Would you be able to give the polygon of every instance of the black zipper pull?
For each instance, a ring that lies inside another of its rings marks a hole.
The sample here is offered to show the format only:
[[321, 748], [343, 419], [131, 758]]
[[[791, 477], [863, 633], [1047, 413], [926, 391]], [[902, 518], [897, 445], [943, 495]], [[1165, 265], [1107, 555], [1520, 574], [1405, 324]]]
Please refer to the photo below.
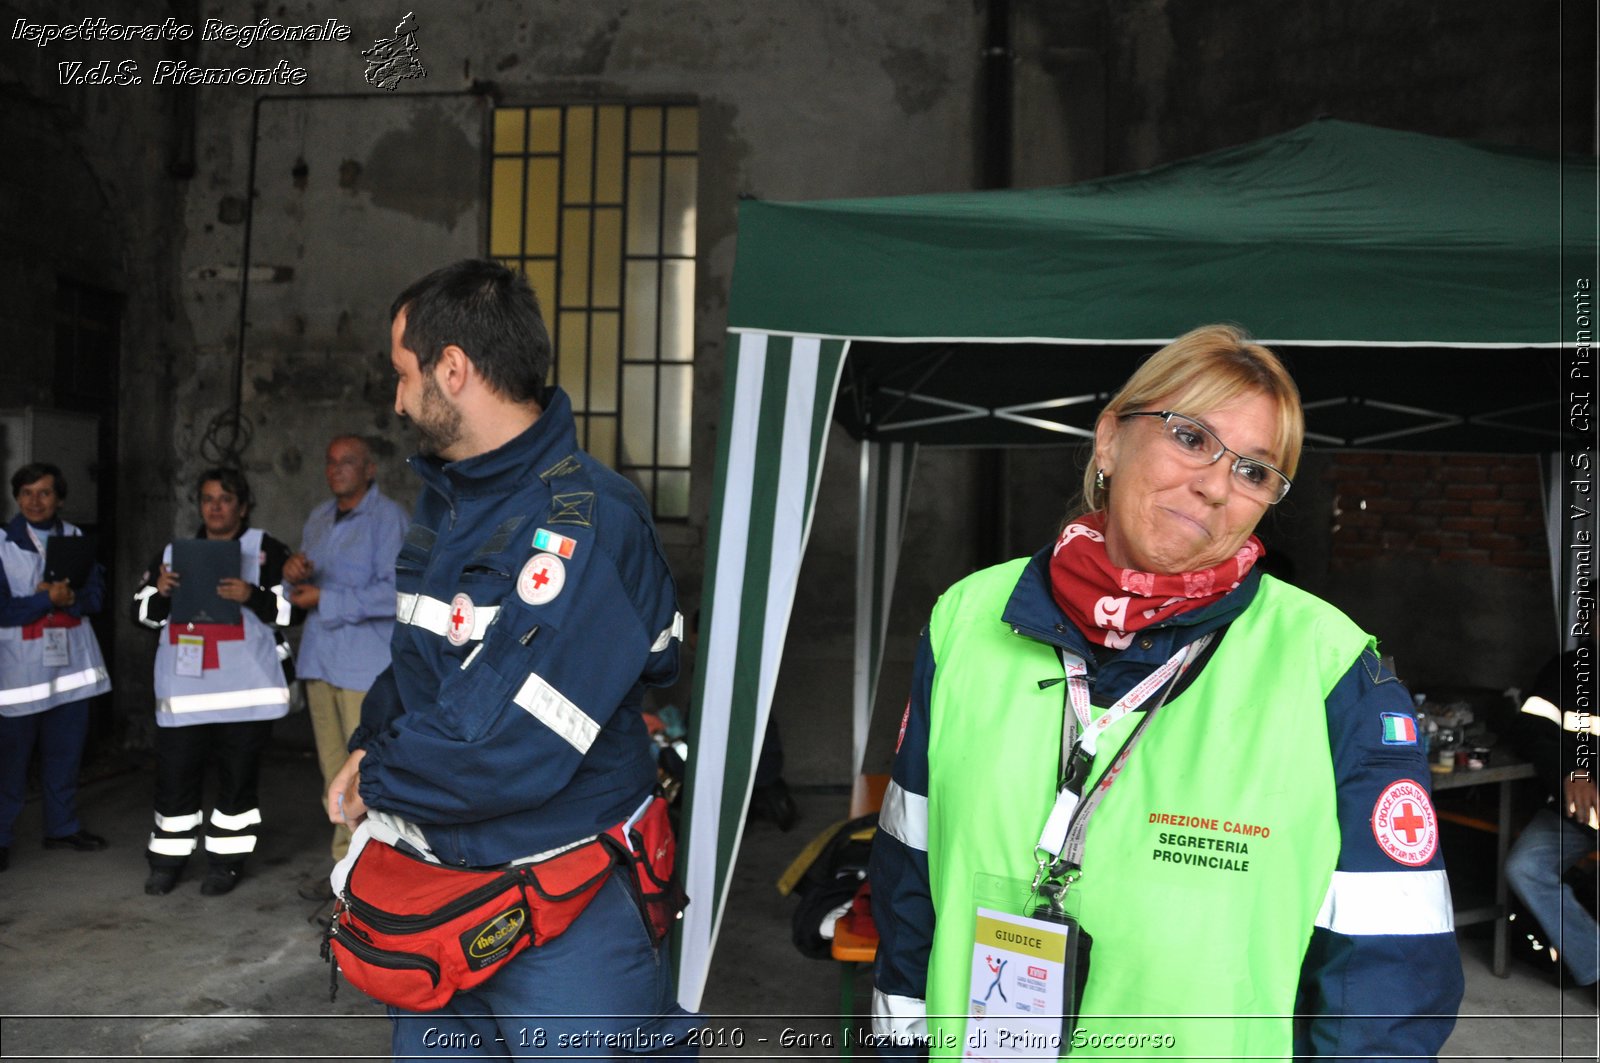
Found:
[[338, 985], [338, 965], [336, 959], [331, 950], [331, 940], [334, 934], [337, 921], [331, 924], [323, 943], [323, 952], [324, 958], [329, 963], [330, 975], [329, 988], [330, 992], [329, 999], [330, 1004], [336, 1001]]

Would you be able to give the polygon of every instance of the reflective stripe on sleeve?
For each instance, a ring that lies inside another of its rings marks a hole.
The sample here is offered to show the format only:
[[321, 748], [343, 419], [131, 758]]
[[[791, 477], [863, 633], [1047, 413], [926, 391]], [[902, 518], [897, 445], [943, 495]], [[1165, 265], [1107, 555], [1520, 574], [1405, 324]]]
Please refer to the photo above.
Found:
[[1555, 724], [1568, 733], [1579, 734], [1586, 732], [1600, 736], [1600, 714], [1575, 712], [1571, 710], [1564, 711], [1546, 699], [1536, 695], [1528, 698], [1520, 708], [1522, 713], [1544, 719]]
[[290, 625], [292, 604], [284, 591], [281, 583], [270, 588], [277, 604], [275, 618], [275, 625], [282, 627]]
[[1318, 926], [1346, 936], [1405, 935], [1440, 934], [1454, 932], [1453, 909], [1449, 886], [1444, 870], [1426, 871], [1356, 872], [1335, 872], [1316, 922]]
[[289, 693], [286, 687], [272, 687], [204, 694], [174, 695], [157, 701], [157, 710], [177, 715], [195, 712], [228, 710], [266, 705], [289, 704]]
[[238, 831], [248, 827], [260, 824], [262, 819], [259, 807], [239, 814], [225, 814], [213, 808], [210, 818], [212, 826], [218, 829], [226, 831]]
[[161, 622], [153, 621], [149, 618], [149, 599], [158, 592], [156, 585], [149, 585], [136, 592], [135, 599], [138, 605], [138, 619], [141, 624], [148, 627], [158, 629], [162, 626]]
[[672, 624], [660, 632], [650, 648], [650, 652], [655, 653], [665, 650], [674, 639], [681, 641], [684, 629], [684, 618], [681, 613], [675, 612]]
[[180, 833], [196, 829], [203, 822], [203, 816], [201, 812], [178, 816], [164, 816], [158, 812], [155, 815], [155, 823], [158, 830], [170, 833]]
[[[396, 595], [396, 621], [418, 627], [443, 637], [450, 633], [451, 604], [429, 596], [401, 592]], [[473, 627], [468, 640], [481, 640], [490, 624], [498, 613], [498, 606], [475, 606], [473, 610]]]
[[888, 994], [874, 988], [872, 1003], [872, 1022], [874, 1035], [901, 1045], [913, 1040], [925, 1040], [928, 1036], [926, 1018], [926, 1002], [922, 999]]
[[600, 726], [573, 703], [537, 674], [532, 673], [512, 700], [574, 747], [581, 755], [586, 753], [599, 733]]
[[879, 828], [909, 847], [926, 853], [928, 845], [928, 802], [926, 796], [908, 792], [891, 779], [886, 787], [880, 813]]

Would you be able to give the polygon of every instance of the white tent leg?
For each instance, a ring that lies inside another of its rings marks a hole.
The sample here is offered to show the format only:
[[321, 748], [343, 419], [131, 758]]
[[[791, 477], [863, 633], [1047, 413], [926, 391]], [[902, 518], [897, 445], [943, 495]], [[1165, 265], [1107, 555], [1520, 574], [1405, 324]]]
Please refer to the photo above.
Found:
[[863, 442], [859, 472], [857, 559], [852, 735], [852, 775], [859, 774], [862, 770], [885, 641], [903, 537], [911, 476], [915, 458], [915, 444]]

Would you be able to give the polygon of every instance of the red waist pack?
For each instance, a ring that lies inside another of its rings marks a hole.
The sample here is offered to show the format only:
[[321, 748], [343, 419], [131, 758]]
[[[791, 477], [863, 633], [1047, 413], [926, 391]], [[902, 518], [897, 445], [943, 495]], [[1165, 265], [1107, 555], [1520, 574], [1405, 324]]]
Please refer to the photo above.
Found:
[[484, 871], [454, 869], [415, 858], [383, 842], [369, 841], [355, 860], [324, 940], [323, 954], [351, 984], [380, 1002], [411, 1011], [431, 1011], [443, 1006], [459, 990], [471, 988], [491, 978], [499, 966], [523, 950], [559, 935], [579, 916], [617, 863], [612, 852], [596, 840], [540, 862]]
[[336, 993], [336, 974], [342, 972], [350, 983], [378, 1001], [410, 1011], [431, 1011], [443, 1006], [457, 991], [474, 987], [492, 977], [499, 966], [532, 945], [540, 945], [564, 932], [585, 909], [615, 867], [631, 867], [627, 883], [646, 920], [654, 943], [659, 943], [687, 901], [673, 878], [675, 844], [664, 801], [658, 797], [631, 823], [619, 824], [590, 841], [543, 860], [489, 870], [461, 870], [426, 861], [381, 842], [368, 841], [350, 871], [323, 943], [323, 959], [336, 961], [331, 988]]
[[631, 891], [644, 916], [653, 944], [659, 944], [689, 902], [675, 874], [675, 838], [668, 814], [668, 802], [658, 793], [642, 814], [605, 832], [600, 838], [615, 854], [619, 863], [632, 869], [628, 880]]

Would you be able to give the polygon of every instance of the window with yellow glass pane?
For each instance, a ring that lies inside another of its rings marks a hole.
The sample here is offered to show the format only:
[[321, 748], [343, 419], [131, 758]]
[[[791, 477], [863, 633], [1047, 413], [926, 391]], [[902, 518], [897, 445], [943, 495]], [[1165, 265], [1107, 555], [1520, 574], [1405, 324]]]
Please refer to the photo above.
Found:
[[692, 104], [598, 104], [496, 108], [492, 140], [489, 255], [525, 272], [538, 295], [552, 333], [555, 355], [552, 377], [571, 396], [581, 445], [595, 456], [636, 481], [659, 519], [680, 520], [688, 517], [690, 416], [693, 385], [694, 269], [697, 191], [698, 109]]

